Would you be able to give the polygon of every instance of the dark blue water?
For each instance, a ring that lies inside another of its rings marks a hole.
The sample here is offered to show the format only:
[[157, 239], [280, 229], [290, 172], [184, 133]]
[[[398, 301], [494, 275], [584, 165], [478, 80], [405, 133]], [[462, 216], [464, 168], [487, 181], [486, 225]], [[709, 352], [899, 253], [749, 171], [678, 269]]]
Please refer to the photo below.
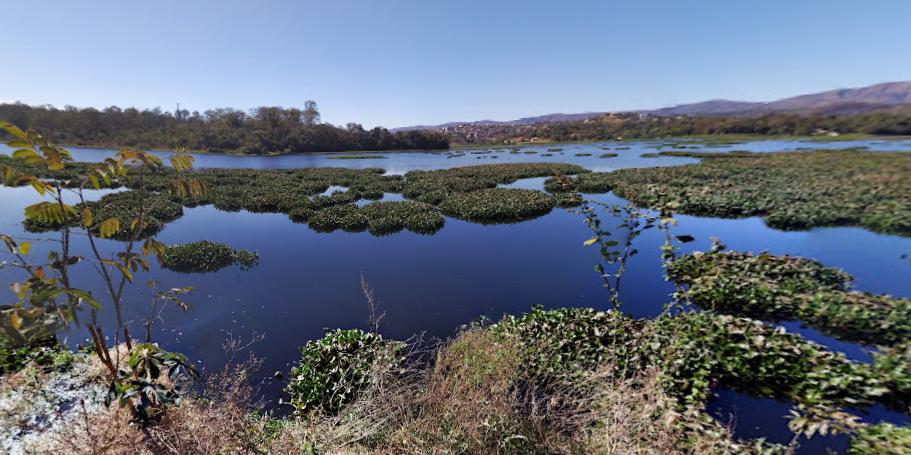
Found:
[[[707, 411], [731, 430], [735, 438], [746, 439], [764, 438], [769, 442], [781, 444], [789, 444], [794, 436], [790, 431], [788, 425], [792, 403], [767, 398], [755, 397], [728, 389], [720, 389], [715, 391], [714, 397], [707, 403]], [[802, 436], [797, 439], [799, 446], [798, 453], [815, 454], [823, 454], [832, 452], [845, 453], [850, 441], [847, 435], [830, 435], [816, 435], [809, 439]], [[896, 425], [911, 425], [911, 417], [887, 409], [878, 404], [865, 410], [853, 410], [863, 423], [873, 424], [887, 422]]]
[[[169, 244], [205, 239], [259, 252], [260, 264], [247, 272], [233, 266], [210, 274], [180, 274], [152, 266], [151, 272], [140, 276], [128, 293], [127, 318], [134, 322], [134, 337], [148, 305], [147, 279], [155, 278], [167, 287], [194, 285], [190, 311], [166, 310], [154, 336], [165, 348], [182, 352], [211, 370], [225, 362], [222, 346], [228, 335], [248, 339], [258, 333], [265, 338], [252, 346], [253, 353], [265, 359], [264, 377], [275, 371], [287, 372], [298, 356], [298, 347], [322, 335], [324, 328], [367, 328], [368, 311], [358, 283], [362, 272], [373, 289], [385, 316], [381, 330], [385, 336], [403, 340], [420, 332], [432, 337], [449, 337], [458, 326], [484, 315], [490, 318], [525, 312], [535, 305], [553, 308], [570, 306], [606, 308], [608, 295], [593, 267], [601, 258], [596, 248], [581, 244], [591, 236], [580, 215], [559, 208], [540, 218], [516, 224], [483, 225], [447, 218], [444, 228], [430, 237], [406, 231], [378, 238], [366, 233], [316, 233], [303, 224], [292, 223], [285, 215], [219, 211], [210, 206], [187, 208], [183, 217], [167, 226], [157, 238]], [[858, 228], [825, 228], [802, 232], [786, 232], [768, 228], [759, 217], [733, 220], [680, 216], [674, 234], [690, 234], [696, 238], [684, 251], [709, 249], [711, 236], [718, 236], [730, 249], [811, 257], [851, 273], [859, 290], [911, 297], [911, 263], [900, 256], [911, 252], [911, 239], [877, 234]], [[445, 154], [384, 153], [385, 160], [329, 160], [328, 156], [238, 157], [199, 155], [198, 166], [275, 167], [328, 166], [383, 167], [392, 172], [495, 162], [539, 161], [551, 158], [505, 152], [447, 158]], [[664, 239], [660, 231], [648, 231], [637, 240], [641, 253], [630, 261], [622, 287], [623, 310], [636, 317], [651, 317], [661, 312], [674, 287], [664, 280], [658, 248]], [[639, 158], [639, 153], [658, 143], [621, 144], [639, 149], [621, 150], [619, 158], [599, 159], [600, 145], [583, 144], [561, 145], [564, 155], [554, 152], [553, 161], [571, 162], [602, 170], [634, 166], [676, 165], [695, 161], [681, 158]], [[0, 188], [0, 232], [36, 240], [31, 257], [42, 257], [57, 234], [28, 234], [21, 228], [22, 208], [40, 199], [31, 188]], [[828, 338], [795, 322], [783, 326], [860, 361], [869, 361], [869, 348]], [[778, 412], [774, 400], [737, 399], [732, 401], [767, 416]], [[92, 269], [80, 267], [73, 280], [96, 290], [101, 286]], [[760, 434], [790, 439], [787, 429], [764, 417]], [[738, 149], [765, 150], [781, 140], [734, 145]], [[75, 328], [64, 334], [71, 345], [85, 339], [84, 329]], [[280, 396], [281, 383], [267, 383], [263, 394], [272, 400]], [[509, 186], [540, 189], [544, 179], [526, 179]], [[86, 160], [103, 152], [76, 148], [75, 158]], [[16, 277], [13, 271], [0, 271], [0, 284], [4, 287]], [[98, 316], [113, 327], [113, 311], [106, 310]], [[608, 202], [623, 202], [612, 195], [589, 195]], [[101, 248], [111, 252], [118, 243], [105, 241]], [[909, 147], [909, 143], [887, 142], [888, 148]], [[74, 248], [85, 249], [85, 239], [75, 238]], [[574, 157], [581, 152], [593, 153], [595, 157]], [[861, 144], [875, 149], [877, 143]]]

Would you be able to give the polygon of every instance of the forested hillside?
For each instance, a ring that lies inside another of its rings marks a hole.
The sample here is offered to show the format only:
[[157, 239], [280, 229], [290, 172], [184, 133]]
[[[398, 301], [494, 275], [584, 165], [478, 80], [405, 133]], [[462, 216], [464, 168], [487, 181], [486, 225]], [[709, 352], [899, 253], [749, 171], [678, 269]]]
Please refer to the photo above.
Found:
[[320, 115], [315, 102], [308, 101], [304, 109], [273, 107], [260, 107], [247, 112], [229, 108], [207, 110], [201, 113], [182, 110], [171, 112], [158, 109], [142, 110], [112, 106], [104, 109], [66, 107], [61, 109], [50, 106], [33, 107], [23, 104], [0, 104], [0, 118], [22, 127], [42, 131], [52, 142], [73, 145], [202, 150], [216, 153], [246, 153], [251, 154], [324, 152], [354, 150], [431, 149], [448, 148], [448, 139], [441, 134], [425, 131], [390, 132], [379, 126], [368, 131], [355, 122], [342, 127], [320, 122]]

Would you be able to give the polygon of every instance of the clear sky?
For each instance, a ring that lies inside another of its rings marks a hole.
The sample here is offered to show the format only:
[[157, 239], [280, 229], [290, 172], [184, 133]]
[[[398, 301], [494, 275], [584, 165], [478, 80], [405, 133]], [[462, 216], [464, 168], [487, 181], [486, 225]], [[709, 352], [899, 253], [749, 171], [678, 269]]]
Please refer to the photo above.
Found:
[[0, 101], [100, 107], [114, 105], [173, 110], [177, 102], [190, 111], [229, 106], [244, 109], [262, 105], [301, 106], [306, 99], [317, 100], [325, 121], [341, 124], [351, 121], [388, 127], [485, 119], [506, 120], [539, 114], [652, 108], [716, 98], [768, 100], [809, 92], [911, 78], [911, 0], [774, 0], [476, 1], [472, 0], [252, 1], [81, 1], [1, 0], [3, 48], [0, 67]]

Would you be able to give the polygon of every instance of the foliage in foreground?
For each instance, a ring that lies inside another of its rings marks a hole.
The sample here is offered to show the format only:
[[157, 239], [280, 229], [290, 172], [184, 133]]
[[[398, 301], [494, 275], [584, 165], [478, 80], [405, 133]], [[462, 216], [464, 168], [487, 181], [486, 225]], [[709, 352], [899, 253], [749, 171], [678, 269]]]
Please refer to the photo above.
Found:
[[[523, 316], [508, 317], [487, 328], [469, 328], [441, 346], [431, 362], [419, 362], [402, 351], [405, 345], [357, 330], [338, 330], [302, 348], [301, 363], [293, 369], [289, 387], [295, 418], [271, 419], [250, 402], [250, 394], [235, 381], [225, 391], [207, 389], [204, 395], [161, 410], [143, 436], [122, 443], [139, 453], [154, 453], [164, 441], [178, 453], [544, 453], [653, 453], [698, 454], [783, 453], [787, 448], [760, 440], [738, 441], [703, 409], [712, 388], [722, 386], [792, 401], [797, 412], [791, 427], [810, 436], [823, 429], [851, 434], [852, 453], [893, 453], [907, 446], [908, 428], [885, 425], [867, 425], [836, 409], [859, 408], [874, 402], [887, 403], [882, 378], [870, 366], [852, 362], [811, 342], [752, 320], [708, 313], [664, 315], [654, 321], [631, 319], [616, 311], [568, 308], [549, 311], [537, 309]], [[111, 412], [102, 409], [101, 413], [73, 424], [89, 425]], [[76, 441], [98, 431], [73, 428]], [[91, 453], [85, 444], [71, 453]], [[226, 376], [248, 377], [246, 372]], [[98, 437], [116, 437], [109, 431]]]
[[198, 273], [213, 272], [234, 264], [239, 264], [243, 270], [254, 267], [258, 262], [259, 258], [256, 252], [234, 249], [227, 245], [203, 240], [187, 244], [175, 245], [170, 245], [165, 249], [162, 260], [162, 267], [184, 273]]
[[911, 301], [850, 291], [850, 276], [839, 270], [826, 267], [816, 261], [793, 257], [731, 252], [713, 252], [687, 255], [670, 264], [667, 270], [669, 278], [689, 286], [679, 296], [705, 309], [766, 320], [800, 320], [838, 338], [874, 344], [892, 344], [911, 338]]
[[290, 399], [289, 403], [295, 415], [302, 416], [313, 414], [333, 414], [356, 399], [360, 391], [368, 387], [375, 374], [383, 375], [398, 367], [402, 360], [400, 352], [403, 347], [402, 343], [383, 340], [380, 335], [354, 329], [332, 331], [321, 339], [309, 342], [301, 348], [301, 359], [299, 365], [291, 370], [291, 377], [286, 389]]
[[[881, 153], [847, 150], [742, 154], [705, 154], [702, 163], [681, 166], [627, 169], [606, 173], [581, 173], [573, 182], [576, 190], [585, 193], [597, 193], [611, 191], [641, 206], [653, 208], [669, 208], [676, 212], [704, 216], [736, 217], [763, 216], [770, 226], [781, 229], [806, 229], [819, 226], [858, 225], [879, 232], [911, 236], [911, 155], [904, 153]], [[548, 189], [560, 189], [560, 183], [552, 180], [548, 182]]]

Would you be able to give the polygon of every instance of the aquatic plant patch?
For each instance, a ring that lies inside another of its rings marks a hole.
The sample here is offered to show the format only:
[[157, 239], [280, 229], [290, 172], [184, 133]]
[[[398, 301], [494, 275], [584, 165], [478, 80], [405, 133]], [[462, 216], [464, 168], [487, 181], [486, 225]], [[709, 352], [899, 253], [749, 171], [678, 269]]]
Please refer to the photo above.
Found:
[[911, 453], [911, 427], [900, 427], [887, 422], [861, 427], [851, 440], [847, 454], [852, 455], [905, 455]]
[[[74, 213], [70, 214], [68, 224], [76, 223], [81, 218], [76, 214], [81, 214], [85, 207], [91, 210], [93, 224], [90, 228], [94, 234], [98, 234], [101, 223], [112, 218], [117, 218], [119, 222], [119, 229], [110, 237], [119, 240], [128, 240], [133, 234], [132, 221], [139, 218], [140, 201], [142, 206], [142, 225], [137, 233], [139, 238], [144, 238], [155, 234], [163, 229], [166, 223], [176, 220], [183, 215], [183, 206], [158, 193], [144, 193], [131, 190], [108, 194], [96, 201], [76, 205]], [[38, 232], [57, 229], [61, 228], [63, 224], [52, 220], [45, 220], [27, 217], [24, 221], [25, 228], [32, 232]]]
[[437, 208], [429, 204], [411, 201], [383, 201], [366, 204], [360, 210], [366, 217], [368, 221], [368, 230], [375, 235], [382, 235], [400, 231], [404, 228], [417, 233], [431, 234], [442, 228], [445, 220]]
[[308, 223], [311, 228], [319, 232], [329, 232], [339, 229], [351, 232], [356, 232], [365, 230], [368, 226], [369, 221], [367, 217], [356, 204], [345, 204], [343, 205], [336, 205], [316, 211], [309, 216]]
[[599, 158], [604, 158], [602, 159], [618, 157], [620, 155], [617, 153], [604, 153], [599, 155]]
[[186, 244], [172, 245], [167, 247], [163, 256], [162, 267], [182, 273], [200, 273], [213, 272], [238, 263], [242, 269], [248, 269], [257, 265], [259, 258], [257, 253], [245, 250], [234, 249], [227, 245], [203, 240]]
[[342, 156], [330, 156], [329, 159], [338, 160], [352, 160], [373, 159], [385, 159], [387, 156], [379, 155], [344, 155]]
[[841, 150], [768, 153], [700, 154], [704, 157], [701, 163], [681, 166], [616, 170], [608, 173], [583, 173], [573, 180], [577, 191], [592, 193], [611, 191], [641, 206], [653, 208], [669, 208], [675, 212], [704, 216], [736, 217], [763, 216], [768, 225], [781, 229], [806, 229], [817, 226], [856, 225], [878, 232], [908, 236], [911, 232], [911, 154]]
[[[170, 195], [170, 187], [173, 171], [166, 169], [146, 174], [143, 178], [150, 210], [147, 214], [143, 236], [157, 232], [168, 222], [182, 216], [181, 206], [212, 204], [220, 210], [231, 211], [245, 210], [258, 213], [285, 213], [295, 222], [308, 223], [316, 230], [323, 232], [341, 228], [352, 231], [368, 229], [379, 236], [406, 228], [415, 232], [432, 233], [442, 226], [444, 219], [438, 210], [426, 204], [438, 205], [453, 195], [494, 188], [524, 178], [583, 173], [588, 171], [580, 166], [560, 163], [512, 163], [508, 164], [471, 166], [431, 171], [413, 171], [404, 175], [385, 175], [382, 169], [307, 168], [290, 170], [202, 169], [193, 172], [193, 176], [203, 182], [208, 190], [203, 197], [183, 198]], [[516, 221], [547, 212], [552, 205], [543, 194], [529, 193], [496, 192], [486, 195], [487, 213], [477, 212], [478, 217], [464, 219], [492, 221]], [[95, 218], [106, 215], [129, 216], [135, 192], [127, 192], [110, 195], [93, 204], [99, 211]], [[363, 199], [379, 200], [387, 193], [399, 193], [419, 204], [415, 205], [394, 204], [381, 206], [390, 208], [390, 216], [380, 216], [380, 208], [362, 212], [350, 206]], [[131, 175], [122, 182], [113, 181], [111, 186], [124, 185], [130, 189], [138, 184]], [[85, 163], [68, 163], [63, 171], [75, 174], [75, 170], [85, 167]], [[56, 229], [60, 226], [30, 222], [30, 229]], [[333, 185], [348, 188], [328, 195], [320, 195]], [[503, 195], [510, 198], [494, 205], [489, 197]], [[14, 166], [26, 166], [19, 162], [7, 159]], [[120, 232], [115, 238], [124, 239], [128, 233]], [[453, 213], [460, 211], [450, 203]]]
[[811, 406], [848, 406], [863, 407], [875, 402], [892, 406], [896, 404], [887, 399], [889, 392], [886, 382], [867, 365], [847, 360], [843, 354], [832, 352], [799, 336], [767, 325], [758, 320], [701, 312], [661, 316], [654, 322], [655, 335], [651, 343], [655, 360], [668, 378], [670, 391], [676, 396], [690, 402], [701, 402], [708, 398], [712, 386], [716, 384], [772, 398], [785, 399]]
[[[707, 312], [695, 313], [667, 313], [654, 320], [635, 320], [615, 311], [568, 308], [546, 311], [539, 308], [523, 316], [508, 316], [488, 329], [509, 340], [508, 345], [519, 347], [520, 363], [526, 373], [544, 385], [558, 378], [582, 378], [596, 366], [610, 365], [616, 377], [634, 375], [649, 368], [658, 368], [663, 388], [684, 407], [702, 407], [716, 385], [748, 393], [796, 403], [802, 409], [835, 409], [847, 407], [859, 409], [878, 402], [896, 410], [907, 411], [907, 393], [894, 383], [894, 376], [905, 374], [892, 363], [883, 361], [881, 368], [851, 361], [799, 336], [768, 326], [760, 321]], [[883, 370], [895, 370], [897, 375], [889, 376]]]
[[575, 165], [559, 163], [508, 163], [471, 166], [429, 171], [410, 171], [405, 176], [405, 183], [402, 193], [406, 198], [412, 199], [433, 204], [439, 204], [448, 196], [455, 193], [464, 193], [487, 188], [494, 188], [500, 184], [508, 184], [524, 178], [574, 174], [588, 172], [585, 168]]
[[543, 192], [534, 190], [506, 188], [492, 188], [465, 193], [455, 194], [448, 197], [440, 203], [440, 208], [445, 214], [462, 219], [485, 222], [504, 222], [517, 221], [537, 217], [547, 213], [557, 204], [553, 197]]
[[902, 343], [887, 347], [881, 347], [878, 351], [873, 353], [873, 369], [881, 378], [890, 392], [886, 400], [892, 402], [907, 413], [911, 413], [911, 340], [907, 340]]
[[667, 270], [669, 278], [688, 286], [678, 297], [691, 302], [704, 309], [768, 320], [800, 320], [836, 338], [875, 344], [893, 344], [911, 338], [911, 300], [850, 291], [850, 276], [839, 270], [826, 267], [816, 261], [794, 257], [732, 252], [712, 252], [687, 255], [670, 264]]

